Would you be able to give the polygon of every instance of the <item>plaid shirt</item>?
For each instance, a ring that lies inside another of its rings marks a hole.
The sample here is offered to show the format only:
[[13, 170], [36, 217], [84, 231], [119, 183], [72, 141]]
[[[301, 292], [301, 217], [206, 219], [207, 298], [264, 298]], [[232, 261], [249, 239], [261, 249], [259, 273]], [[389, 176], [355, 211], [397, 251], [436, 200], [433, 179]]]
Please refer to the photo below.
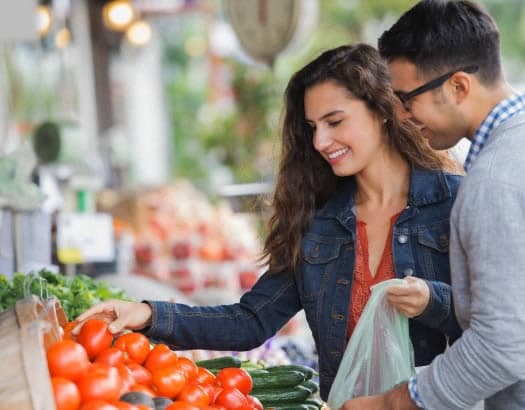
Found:
[[468, 171], [484, 146], [492, 130], [511, 117], [525, 110], [525, 95], [521, 94], [515, 94], [510, 97], [498, 103], [488, 115], [477, 130], [473, 137], [471, 146], [464, 164], [465, 171]]
[[[510, 97], [500, 102], [491, 111], [477, 130], [473, 137], [471, 146], [464, 164], [465, 171], [468, 171], [484, 146], [492, 130], [513, 116], [525, 110], [525, 95], [521, 94], [515, 94]], [[408, 382], [408, 388], [411, 399], [420, 409], [425, 409], [424, 404], [417, 388], [417, 376], [412, 376]]]

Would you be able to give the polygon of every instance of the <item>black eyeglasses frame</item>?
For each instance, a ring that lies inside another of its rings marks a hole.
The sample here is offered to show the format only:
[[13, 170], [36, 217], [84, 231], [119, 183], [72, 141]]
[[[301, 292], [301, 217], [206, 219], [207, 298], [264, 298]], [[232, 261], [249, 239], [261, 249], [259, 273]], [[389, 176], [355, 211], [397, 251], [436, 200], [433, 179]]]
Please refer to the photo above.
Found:
[[472, 65], [461, 68], [453, 70], [442, 75], [420, 86], [409, 92], [394, 91], [394, 92], [401, 102], [405, 110], [409, 111], [409, 107], [405, 104], [410, 100], [419, 95], [437, 88], [444, 84], [444, 82], [458, 72], [465, 72], [471, 74], [476, 73], [479, 69], [479, 67], [475, 65]]

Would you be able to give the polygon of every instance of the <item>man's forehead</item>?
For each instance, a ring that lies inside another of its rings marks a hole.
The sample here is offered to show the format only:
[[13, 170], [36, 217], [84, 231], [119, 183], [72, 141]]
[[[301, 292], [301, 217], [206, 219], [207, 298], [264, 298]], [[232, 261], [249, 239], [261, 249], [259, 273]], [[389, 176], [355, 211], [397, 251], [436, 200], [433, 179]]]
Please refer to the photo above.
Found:
[[413, 89], [415, 85], [418, 85], [421, 81], [421, 76], [418, 71], [416, 67], [413, 63], [406, 59], [402, 58], [391, 60], [388, 64], [394, 90], [399, 91], [405, 91]]

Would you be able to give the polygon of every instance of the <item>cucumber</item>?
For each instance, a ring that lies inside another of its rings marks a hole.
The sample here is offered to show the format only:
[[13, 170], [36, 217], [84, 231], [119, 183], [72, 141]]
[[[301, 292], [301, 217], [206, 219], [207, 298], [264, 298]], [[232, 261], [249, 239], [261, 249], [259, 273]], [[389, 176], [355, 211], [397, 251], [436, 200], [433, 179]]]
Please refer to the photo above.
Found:
[[241, 360], [236, 357], [228, 356], [219, 357], [212, 359], [203, 360], [196, 362], [197, 366], [205, 368], [209, 370], [213, 369], [218, 370], [225, 368], [233, 368], [231, 367], [240, 368], [241, 366]]
[[255, 377], [263, 375], [267, 375], [271, 373], [264, 369], [248, 369], [244, 368], [252, 377], [252, 379], [255, 375]]
[[283, 404], [293, 402], [304, 402], [310, 395], [310, 391], [302, 386], [298, 385], [298, 386], [292, 388], [284, 389], [266, 389], [253, 392], [250, 394], [258, 398], [266, 409], [268, 403], [274, 404], [279, 403]]
[[309, 390], [310, 390], [311, 394], [314, 394], [318, 392], [319, 390], [318, 384], [311, 380], [307, 380], [303, 382], [302, 381], [301, 385]]
[[305, 374], [305, 379], [307, 380], [311, 379], [316, 372], [311, 368], [307, 366], [295, 364], [289, 364], [287, 365], [271, 366], [266, 368], [264, 368], [270, 372], [272, 372], [287, 371], [292, 370], [301, 372]]
[[267, 372], [267, 374], [251, 374], [253, 382], [254, 390], [268, 389], [275, 388], [283, 388], [296, 386], [305, 381], [305, 376], [303, 373], [292, 370], [293, 371], [271, 372]]
[[267, 405], [265, 405], [265, 410], [310, 410], [308, 405], [305, 405], [301, 403], [291, 403], [285, 404], [275, 403], [271, 403]]
[[316, 406], [319, 410], [320, 409], [323, 407], [324, 403], [323, 401], [316, 397], [310, 397], [305, 400], [304, 404]]

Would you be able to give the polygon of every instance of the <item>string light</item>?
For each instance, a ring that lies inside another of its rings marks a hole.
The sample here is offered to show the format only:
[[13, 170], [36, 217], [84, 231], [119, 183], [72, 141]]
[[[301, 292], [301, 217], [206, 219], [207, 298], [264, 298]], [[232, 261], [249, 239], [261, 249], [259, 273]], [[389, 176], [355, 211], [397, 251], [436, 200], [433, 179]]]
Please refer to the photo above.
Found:
[[39, 5], [37, 7], [37, 25], [38, 33], [40, 37], [44, 37], [49, 31], [51, 27], [52, 19], [51, 11], [49, 6]]
[[104, 5], [103, 10], [103, 16], [104, 24], [109, 28], [115, 31], [124, 31], [134, 19], [135, 13], [129, 1], [121, 0], [114, 0]]
[[148, 43], [152, 36], [152, 30], [150, 24], [143, 20], [136, 20], [126, 31], [126, 37], [129, 42], [130, 43], [135, 46], [142, 46]]

